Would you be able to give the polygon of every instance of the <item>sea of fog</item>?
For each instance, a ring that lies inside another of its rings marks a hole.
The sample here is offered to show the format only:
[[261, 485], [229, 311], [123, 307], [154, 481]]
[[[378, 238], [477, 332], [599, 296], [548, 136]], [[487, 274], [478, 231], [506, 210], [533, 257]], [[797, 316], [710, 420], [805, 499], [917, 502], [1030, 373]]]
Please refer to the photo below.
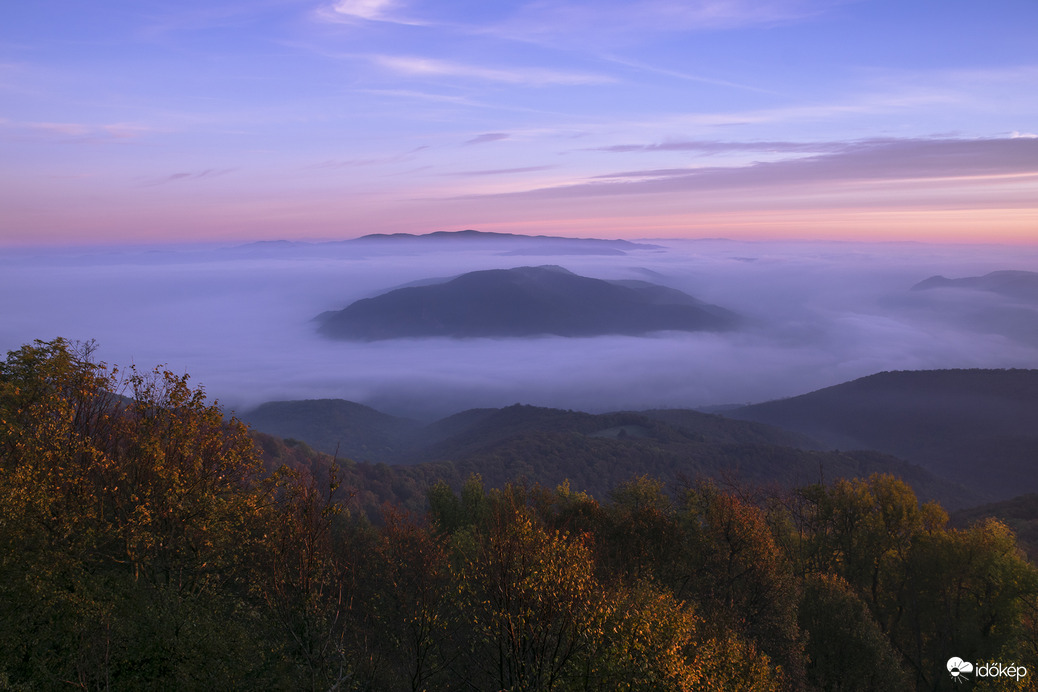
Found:
[[[667, 407], [699, 407], [760, 401], [799, 394], [884, 370], [965, 367], [1038, 367], [1038, 306], [971, 289], [908, 290], [935, 273], [954, 279], [1005, 269], [1038, 271], [1038, 246], [652, 240], [660, 248], [630, 251], [621, 255], [510, 255], [453, 241], [437, 246], [397, 243], [375, 250], [358, 244], [95, 248], [72, 250], [0, 250], [0, 348], [5, 352], [37, 339], [97, 340], [96, 357], [109, 363], [148, 369], [160, 364], [190, 377], [223, 405], [241, 412], [269, 400], [342, 397], [393, 413], [428, 418], [468, 408], [522, 403], [594, 411]], [[483, 269], [555, 264], [581, 275], [610, 279], [643, 279], [676, 288], [746, 316], [746, 328], [730, 333], [662, 333], [645, 337], [490, 339], [414, 339], [358, 343], [325, 340], [316, 333], [315, 315], [411, 282]]]

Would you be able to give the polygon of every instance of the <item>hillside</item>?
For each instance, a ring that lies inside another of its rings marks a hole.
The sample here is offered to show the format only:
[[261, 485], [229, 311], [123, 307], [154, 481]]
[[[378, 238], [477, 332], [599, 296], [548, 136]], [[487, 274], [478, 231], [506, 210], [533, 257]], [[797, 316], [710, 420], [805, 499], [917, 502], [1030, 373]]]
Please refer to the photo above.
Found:
[[1038, 474], [1034, 473], [1038, 450], [1038, 370], [976, 370], [889, 371], [793, 398], [739, 408], [725, 413], [730, 417], [767, 423], [811, 436], [831, 447], [843, 449], [873, 449], [909, 460], [948, 480], [975, 488], [992, 501], [1038, 490]]
[[685, 409], [656, 410], [599, 414], [522, 405], [501, 408], [470, 409], [427, 424], [386, 414], [370, 407], [342, 399], [312, 400], [269, 402], [240, 415], [240, 419], [257, 431], [282, 438], [299, 440], [318, 451], [373, 463], [415, 464], [423, 461], [464, 457], [471, 451], [522, 434], [572, 432], [599, 438], [613, 439], [654, 437], [669, 440], [682, 439], [695, 442], [765, 444], [803, 448], [821, 448], [811, 438], [766, 424], [732, 419]]
[[[904, 479], [924, 499], [937, 499], [952, 509], [976, 504], [982, 499], [963, 487], [941, 480], [923, 469], [888, 455], [872, 452], [845, 453], [796, 448], [813, 444], [809, 439], [766, 425], [688, 411], [594, 414], [518, 405], [500, 409], [478, 409], [461, 413], [423, 427], [402, 427], [400, 436], [387, 442], [386, 425], [392, 418], [371, 417], [369, 409], [326, 402], [307, 402], [296, 411], [312, 411], [309, 426], [288, 427], [289, 437], [306, 442], [314, 421], [324, 421], [325, 451], [332, 452], [337, 445], [342, 459], [345, 449], [382, 450], [383, 455], [355, 456], [344, 462], [345, 482], [358, 490], [358, 502], [370, 512], [384, 502], [404, 502], [420, 512], [424, 488], [439, 478], [457, 488], [471, 473], [478, 473], [491, 485], [502, 485], [517, 478], [551, 487], [567, 481], [596, 497], [604, 497], [611, 487], [646, 473], [673, 485], [703, 477], [739, 484], [785, 488], [844, 477], [862, 477], [876, 472], [891, 473]], [[330, 438], [339, 414], [355, 410], [357, 418], [344, 424], [338, 441]], [[289, 458], [294, 454], [281, 444], [279, 454]]]
[[402, 288], [368, 299], [359, 300], [342, 310], [318, 315], [319, 332], [329, 338], [366, 341], [415, 337], [493, 337], [635, 335], [667, 330], [692, 331], [733, 329], [738, 323], [737, 315], [723, 308], [707, 304], [679, 291], [643, 281], [609, 281], [579, 276], [560, 267], [546, 266], [470, 272], [438, 284]]
[[1038, 562], [1038, 494], [1031, 493], [1002, 501], [959, 510], [950, 514], [950, 525], [963, 530], [988, 518], [994, 518], [1006, 524], [1016, 534], [1018, 545], [1025, 551], [1032, 562]]
[[304, 441], [317, 450], [360, 461], [381, 461], [398, 454], [403, 441], [421, 426], [417, 422], [388, 415], [366, 406], [348, 400], [311, 400], [269, 402], [241, 415], [241, 420], [255, 429], [279, 437]]

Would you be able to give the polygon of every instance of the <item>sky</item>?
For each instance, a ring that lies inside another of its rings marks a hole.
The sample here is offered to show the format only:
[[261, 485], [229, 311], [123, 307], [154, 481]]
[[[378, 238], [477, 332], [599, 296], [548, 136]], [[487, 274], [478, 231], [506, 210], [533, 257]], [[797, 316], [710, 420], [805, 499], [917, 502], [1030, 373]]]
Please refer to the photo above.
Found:
[[1034, 0], [624, 0], [434, 0], [184, 0], [180, 2], [44, 0], [0, 6], [0, 246], [68, 246], [280, 239], [342, 239], [366, 234], [468, 229], [568, 236], [1030, 243], [1038, 242], [1038, 6]]

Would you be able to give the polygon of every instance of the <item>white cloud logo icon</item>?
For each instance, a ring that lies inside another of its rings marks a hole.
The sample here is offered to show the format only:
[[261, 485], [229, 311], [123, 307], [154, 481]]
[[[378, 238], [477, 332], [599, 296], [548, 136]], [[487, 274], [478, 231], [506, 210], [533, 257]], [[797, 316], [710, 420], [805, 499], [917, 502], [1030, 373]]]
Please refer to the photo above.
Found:
[[966, 673], [972, 673], [974, 669], [973, 664], [956, 657], [951, 657], [947, 663], [947, 668], [953, 679], [957, 681], [961, 681]]

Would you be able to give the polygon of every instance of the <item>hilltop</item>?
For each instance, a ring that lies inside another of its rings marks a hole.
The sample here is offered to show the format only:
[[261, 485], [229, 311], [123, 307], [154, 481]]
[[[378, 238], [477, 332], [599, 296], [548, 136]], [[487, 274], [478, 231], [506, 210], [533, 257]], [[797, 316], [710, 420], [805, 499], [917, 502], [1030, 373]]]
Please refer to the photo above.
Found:
[[734, 312], [702, 302], [680, 291], [644, 281], [611, 281], [580, 276], [555, 265], [470, 272], [438, 284], [400, 288], [372, 298], [357, 301], [342, 310], [323, 313], [317, 317], [320, 333], [333, 339], [370, 340], [416, 337], [491, 337], [633, 335], [668, 330], [690, 331], [734, 329], [740, 320]]

